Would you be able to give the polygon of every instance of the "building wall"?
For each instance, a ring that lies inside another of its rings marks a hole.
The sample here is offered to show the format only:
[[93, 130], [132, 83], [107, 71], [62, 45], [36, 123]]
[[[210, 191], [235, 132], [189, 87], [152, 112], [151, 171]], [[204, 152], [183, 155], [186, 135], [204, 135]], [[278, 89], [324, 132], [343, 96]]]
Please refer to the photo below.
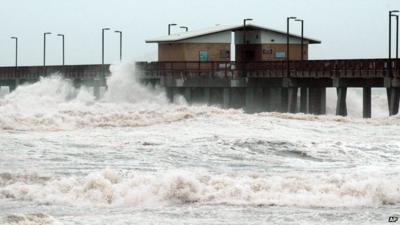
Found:
[[[267, 31], [262, 31], [261, 34], [261, 43], [266, 44], [286, 44], [287, 42], [287, 36], [275, 32]], [[295, 44], [301, 44], [301, 38], [294, 37], [290, 37], [289, 40], [290, 43]], [[304, 40], [304, 44], [308, 44], [308, 40]]]
[[212, 34], [206, 35], [180, 41], [177, 43], [205, 43], [209, 44], [220, 43], [231, 43], [232, 35], [232, 31], [225, 31], [227, 32], [223, 32]]
[[[261, 38], [261, 34], [262, 32], [258, 30], [247, 30], [246, 33], [246, 43], [251, 44], [261, 44], [262, 39]], [[235, 43], [238, 44], [243, 44], [244, 34], [244, 32], [242, 31], [236, 31], [235, 34]]]
[[[282, 34], [270, 31], [248, 30], [250, 31], [246, 31], [246, 37], [247, 43], [252, 44], [286, 44], [287, 40], [287, 36], [284, 34]], [[235, 34], [235, 43], [238, 44], [243, 44], [243, 31], [236, 31]], [[294, 37], [290, 37], [289, 42], [293, 44], [300, 44], [301, 42], [301, 38]], [[308, 40], [304, 40], [304, 44], [308, 44]]]
[[[159, 61], [200, 61], [200, 51], [207, 51], [208, 55], [208, 61], [230, 61], [230, 44], [222, 43], [216, 43], [212, 44], [204, 43], [159, 43]], [[221, 50], [225, 52], [225, 54], [221, 54]]]
[[161, 61], [184, 61], [185, 57], [184, 45], [183, 43], [165, 44], [161, 44], [160, 42], [158, 50], [158, 60]]
[[[263, 61], [274, 60], [286, 60], [286, 57], [282, 59], [283, 58], [277, 58], [276, 55], [277, 52], [285, 52], [286, 56], [287, 46], [286, 44], [263, 44], [262, 47], [263, 51], [262, 58]], [[301, 44], [291, 44], [290, 47], [290, 59], [293, 60], [301, 60]], [[303, 54], [304, 60], [308, 60], [308, 45], [304, 45], [304, 50]]]
[[[260, 45], [254, 44], [248, 45], [236, 45], [236, 61], [242, 61], [242, 54], [246, 51], [253, 51], [254, 59], [247, 59], [247, 61], [269, 61], [282, 60], [286, 60], [286, 54], [287, 48], [286, 44], [264, 44]], [[290, 60], [301, 60], [301, 44], [290, 44]], [[308, 60], [308, 45], [304, 45], [304, 60]], [[284, 53], [284, 57], [276, 57], [283, 54], [279, 53]]]

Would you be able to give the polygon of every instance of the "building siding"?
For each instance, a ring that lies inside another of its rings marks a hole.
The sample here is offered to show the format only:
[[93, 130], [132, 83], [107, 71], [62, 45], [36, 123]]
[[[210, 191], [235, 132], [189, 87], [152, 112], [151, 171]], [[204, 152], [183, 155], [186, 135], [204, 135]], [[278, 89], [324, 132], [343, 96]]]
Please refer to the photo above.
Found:
[[225, 32], [221, 32], [219, 33], [202, 36], [197, 37], [183, 40], [181, 41], [175, 42], [178, 43], [200, 43], [213, 44], [218, 43], [222, 44], [231, 43], [232, 39], [232, 31], [229, 31]]
[[199, 61], [199, 57], [200, 51], [208, 51], [208, 61], [230, 61], [230, 55], [224, 58], [221, 58], [221, 50], [230, 51], [230, 44], [224, 43], [216, 43], [212, 44], [202, 43], [159, 43], [159, 61]]
[[[252, 44], [248, 45], [236, 45], [236, 61], [243, 61], [242, 59], [243, 47], [250, 51], [254, 51], [254, 59], [247, 59], [247, 61], [269, 61], [282, 60], [286, 60], [286, 58], [277, 58], [276, 55], [277, 52], [285, 52], [285, 56], [286, 54], [287, 48], [286, 44], [264, 44], [260, 45], [256, 44]], [[301, 44], [290, 44], [290, 60], [301, 60]], [[308, 45], [304, 45], [304, 60], [308, 60]]]

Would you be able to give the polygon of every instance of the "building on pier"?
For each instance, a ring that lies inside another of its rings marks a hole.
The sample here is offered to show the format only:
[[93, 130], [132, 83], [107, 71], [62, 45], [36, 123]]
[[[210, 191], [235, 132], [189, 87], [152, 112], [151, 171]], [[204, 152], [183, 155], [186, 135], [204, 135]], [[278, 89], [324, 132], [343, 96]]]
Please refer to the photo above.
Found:
[[[146, 43], [158, 43], [158, 60], [162, 62], [165, 61], [218, 61], [222, 62], [231, 61], [244, 61], [248, 62], [255, 61], [264, 61], [285, 60], [287, 56], [287, 33], [285, 32], [256, 25], [248, 24], [244, 30], [243, 25], [231, 26], [220, 25], [209, 28], [174, 34], [167, 36], [146, 40]], [[304, 59], [308, 59], [308, 50], [309, 44], [319, 44], [322, 42], [315, 39], [304, 37], [303, 53], [301, 51], [301, 35], [290, 34], [289, 42], [290, 46], [289, 52], [291, 60], [300, 60], [302, 54]]]

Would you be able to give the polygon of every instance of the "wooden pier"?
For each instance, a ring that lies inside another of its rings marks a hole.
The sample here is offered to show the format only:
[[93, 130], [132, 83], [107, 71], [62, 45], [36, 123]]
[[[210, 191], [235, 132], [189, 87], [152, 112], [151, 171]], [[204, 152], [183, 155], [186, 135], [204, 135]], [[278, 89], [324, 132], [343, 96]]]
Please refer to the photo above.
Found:
[[[244, 108], [250, 112], [273, 111], [296, 113], [326, 114], [326, 88], [337, 88], [337, 115], [346, 116], [347, 112], [346, 96], [348, 88], [363, 88], [363, 116], [367, 118], [371, 117], [371, 88], [387, 88], [389, 115], [396, 115], [399, 111], [400, 87], [400, 60], [376, 59], [361, 59], [359, 60], [317, 60], [295, 61], [267, 61], [243, 63], [239, 62], [136, 62], [136, 70], [132, 72], [132, 76], [138, 76], [144, 83], [158, 84], [165, 88], [168, 98], [173, 102], [175, 94], [183, 95], [189, 103], [196, 103], [215, 104], [227, 108]], [[11, 91], [21, 84], [35, 82], [44, 77], [57, 73], [70, 80], [78, 87], [82, 85], [94, 87], [95, 96], [99, 96], [99, 87], [106, 86], [106, 77], [110, 75], [109, 65], [69, 65], [71, 66], [23, 67], [0, 67], [0, 86], [9, 86]]]

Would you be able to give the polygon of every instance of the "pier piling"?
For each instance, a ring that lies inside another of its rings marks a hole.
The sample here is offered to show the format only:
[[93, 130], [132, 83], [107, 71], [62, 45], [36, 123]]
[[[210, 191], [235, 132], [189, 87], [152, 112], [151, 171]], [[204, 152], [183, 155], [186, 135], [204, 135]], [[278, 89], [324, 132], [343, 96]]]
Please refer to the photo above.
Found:
[[326, 113], [326, 90], [325, 88], [317, 87], [310, 87], [308, 93], [308, 105], [309, 113], [316, 115], [322, 115]]
[[399, 110], [399, 106], [400, 92], [400, 88], [396, 87], [392, 87], [390, 91], [390, 97], [389, 112], [390, 116], [393, 116], [398, 114]]
[[247, 112], [254, 112], [254, 101], [255, 89], [251, 87], [247, 87], [246, 89], [246, 93], [245, 108]]
[[230, 88], [223, 88], [223, 108], [227, 109], [230, 108], [231, 91]]
[[308, 89], [307, 87], [303, 87], [301, 88], [300, 89], [300, 112], [306, 114], [308, 113]]
[[192, 100], [192, 88], [190, 87], [186, 87], [188, 88], [184, 88], [184, 95], [185, 99], [188, 104], [191, 104]]
[[369, 87], [364, 87], [363, 90], [363, 118], [371, 118], [371, 88]]
[[287, 113], [289, 111], [288, 108], [288, 101], [289, 103], [288, 96], [289, 98], [288, 88], [284, 87], [281, 90], [281, 107], [280, 112], [285, 113]]
[[296, 87], [292, 87], [288, 89], [288, 109], [289, 113], [296, 113], [297, 111], [297, 106], [298, 88]]
[[347, 116], [347, 106], [346, 102], [347, 92], [347, 87], [338, 87], [337, 90], [337, 102], [336, 111], [336, 115], [341, 116]]

